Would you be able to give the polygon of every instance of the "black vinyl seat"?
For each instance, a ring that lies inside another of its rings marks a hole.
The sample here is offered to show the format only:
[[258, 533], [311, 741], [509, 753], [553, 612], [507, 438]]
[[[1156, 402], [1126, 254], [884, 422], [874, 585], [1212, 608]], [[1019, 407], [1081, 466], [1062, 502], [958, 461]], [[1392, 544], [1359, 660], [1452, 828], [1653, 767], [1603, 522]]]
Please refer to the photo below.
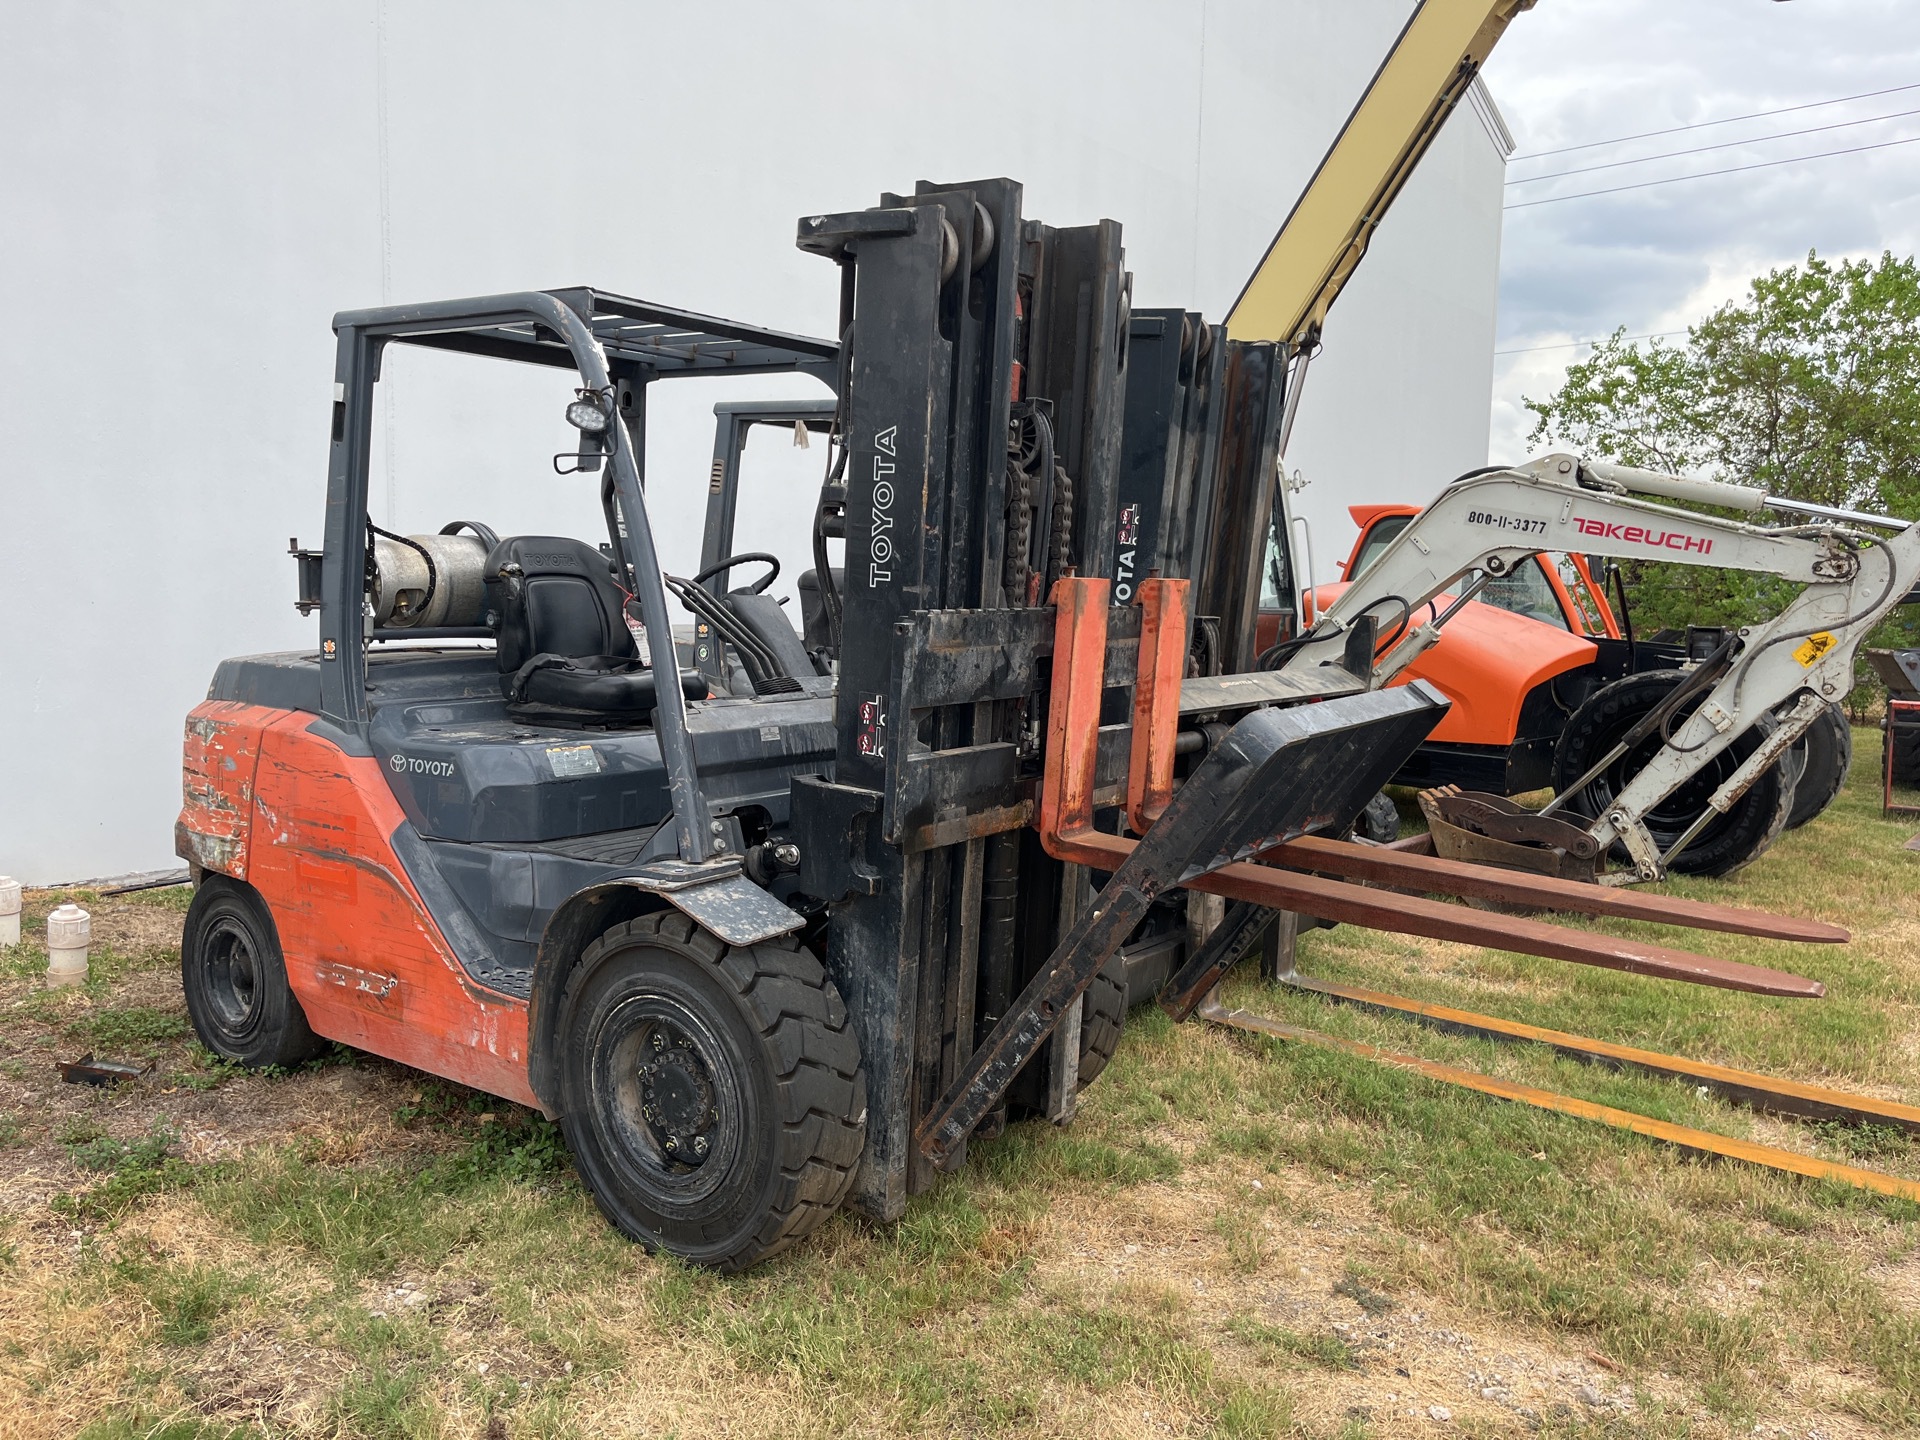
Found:
[[[798, 577], [797, 588], [804, 629], [804, 647], [809, 656], [823, 659], [834, 658], [832, 640], [818, 569], [808, 569]], [[829, 571], [836, 593], [845, 594], [845, 567], [835, 566]], [[820, 673], [830, 673], [824, 664], [815, 664]]]
[[[614, 582], [613, 563], [594, 546], [570, 537], [514, 536], [496, 544], [485, 562], [484, 580], [496, 635], [501, 684], [510, 709], [534, 719], [638, 722], [651, 713], [656, 703], [656, 673], [641, 661], [624, 617], [623, 595]], [[688, 699], [706, 698], [708, 684], [697, 672], [680, 672], [681, 689]]]

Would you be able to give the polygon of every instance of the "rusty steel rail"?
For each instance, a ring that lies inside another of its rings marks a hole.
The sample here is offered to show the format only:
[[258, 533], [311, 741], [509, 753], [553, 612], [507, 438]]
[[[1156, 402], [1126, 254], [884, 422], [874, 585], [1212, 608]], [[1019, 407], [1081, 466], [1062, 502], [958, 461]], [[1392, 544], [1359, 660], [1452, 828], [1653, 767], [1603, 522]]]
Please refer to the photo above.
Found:
[[1744, 908], [1626, 890], [1514, 871], [1499, 871], [1461, 861], [1361, 845], [1309, 835], [1283, 845], [1265, 857], [1296, 869], [1379, 884], [1400, 890], [1465, 897], [1594, 915], [1616, 917], [1804, 943], [1844, 943], [1851, 937], [1845, 928], [1827, 923]]
[[1758, 1111], [1797, 1119], [1885, 1125], [1920, 1135], [1920, 1107], [1763, 1075], [1661, 1052], [1654, 1052], [1307, 976], [1296, 974], [1282, 976], [1280, 983], [1344, 1003], [1416, 1021], [1446, 1032], [1510, 1042], [1543, 1044], [1570, 1058], [1611, 1068], [1632, 1068], [1698, 1085]]
[[1494, 1097], [1552, 1112], [1593, 1120], [1670, 1144], [1693, 1153], [1730, 1158], [1815, 1179], [1835, 1181], [1877, 1193], [1920, 1202], [1920, 1182], [1663, 1121], [1570, 1096], [1488, 1076], [1474, 1071], [1326, 1034], [1225, 1007], [1211, 998], [1196, 1011], [1203, 1019], [1225, 1027], [1365, 1059]]

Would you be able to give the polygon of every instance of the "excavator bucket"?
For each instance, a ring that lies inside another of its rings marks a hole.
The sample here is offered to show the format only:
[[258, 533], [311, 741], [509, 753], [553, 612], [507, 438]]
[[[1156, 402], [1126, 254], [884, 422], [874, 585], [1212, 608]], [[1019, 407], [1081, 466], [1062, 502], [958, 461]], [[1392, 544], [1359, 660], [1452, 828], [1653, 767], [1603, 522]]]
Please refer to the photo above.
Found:
[[1501, 867], [1571, 881], [1598, 883], [1604, 856], [1589, 832], [1555, 817], [1531, 813], [1507, 798], [1479, 792], [1463, 792], [1455, 785], [1421, 791], [1417, 800], [1429, 827], [1434, 853], [1442, 858], [1475, 864]]

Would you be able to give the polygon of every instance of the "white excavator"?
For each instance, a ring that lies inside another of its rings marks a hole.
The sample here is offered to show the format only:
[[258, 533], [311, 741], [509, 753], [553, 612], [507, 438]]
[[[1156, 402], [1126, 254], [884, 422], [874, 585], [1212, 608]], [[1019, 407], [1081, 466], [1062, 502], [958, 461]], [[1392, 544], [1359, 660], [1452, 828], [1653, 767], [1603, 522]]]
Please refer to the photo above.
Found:
[[[1707, 847], [1692, 873], [1729, 874], [1760, 855], [1783, 828], [1792, 799], [1792, 785], [1774, 783], [1763, 806], [1745, 803], [1758, 783], [1852, 686], [1854, 657], [1871, 630], [1920, 582], [1920, 534], [1902, 520], [1772, 496], [1754, 487], [1551, 454], [1508, 469], [1468, 475], [1448, 486], [1340, 595], [1310, 631], [1273, 659], [1278, 669], [1307, 670], [1343, 653], [1357, 625], [1373, 626], [1384, 638], [1372, 683], [1386, 686], [1440, 638], [1446, 624], [1483, 587], [1544, 550], [1717, 567], [1774, 575], [1805, 588], [1765, 623], [1698, 633], [1687, 667], [1631, 676], [1599, 692], [1571, 717], [1556, 769], [1574, 775], [1542, 812], [1528, 812], [1501, 797], [1465, 795], [1438, 800], [1442, 823], [1478, 836], [1476, 859], [1511, 858], [1503, 845], [1562, 852], [1576, 866], [1613, 852], [1628, 862], [1624, 880], [1662, 879], [1688, 847]], [[1762, 525], [1663, 504], [1650, 497], [1795, 518], [1789, 524]]]

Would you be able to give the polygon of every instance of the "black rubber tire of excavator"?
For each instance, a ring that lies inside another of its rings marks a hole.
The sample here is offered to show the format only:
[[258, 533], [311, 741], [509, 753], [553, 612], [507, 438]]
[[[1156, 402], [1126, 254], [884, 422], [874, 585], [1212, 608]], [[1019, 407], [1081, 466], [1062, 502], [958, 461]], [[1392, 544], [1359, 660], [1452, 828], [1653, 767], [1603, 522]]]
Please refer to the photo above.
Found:
[[[1731, 875], [1763, 854], [1785, 827], [1795, 792], [1793, 767], [1776, 764], [1760, 776], [1720, 822], [1712, 825], [1676, 857], [1671, 867], [1673, 873], [1712, 877]], [[1556, 746], [1551, 775], [1556, 792], [1564, 791], [1617, 742], [1630, 728], [1686, 679], [1686, 671], [1662, 670], [1629, 675], [1596, 691], [1573, 713]], [[1617, 792], [1607, 774], [1568, 798], [1567, 811], [1594, 820]], [[1734, 762], [1751, 753], [1774, 728], [1773, 717], [1764, 715], [1723, 753]], [[1660, 818], [1662, 806], [1648, 820], [1656, 842], [1664, 850], [1684, 827], [1670, 817], [1664, 826]], [[1624, 848], [1616, 843], [1612, 853], [1617, 861], [1629, 860]], [[1660, 744], [1654, 736], [1639, 746], [1642, 753]], [[1688, 783], [1695, 789], [1712, 787], [1704, 777]], [[1593, 787], [1607, 784], [1608, 793], [1596, 798]]]
[[1803, 761], [1794, 789], [1794, 800], [1786, 824], [1787, 829], [1798, 828], [1822, 813], [1840, 793], [1850, 770], [1853, 754], [1852, 731], [1842, 706], [1835, 704], [1829, 706], [1793, 748]]

